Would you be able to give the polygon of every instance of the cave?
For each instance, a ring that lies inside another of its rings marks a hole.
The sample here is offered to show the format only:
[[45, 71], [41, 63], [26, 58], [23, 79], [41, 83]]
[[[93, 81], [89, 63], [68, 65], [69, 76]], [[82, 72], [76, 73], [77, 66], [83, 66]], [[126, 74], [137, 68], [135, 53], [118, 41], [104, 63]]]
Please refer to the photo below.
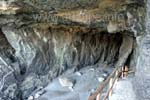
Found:
[[[121, 67], [128, 64], [129, 66], [132, 54], [134, 51], [133, 47], [135, 42], [134, 37], [124, 33], [128, 32], [120, 32], [112, 34], [105, 32], [100, 32], [95, 29], [87, 29], [85, 30], [69, 28], [68, 29], [60, 28], [53, 28], [49, 26], [43, 28], [38, 26], [34, 27], [30, 27], [19, 29], [12, 29], [9, 27], [1, 29], [1, 41], [5, 41], [2, 49], [6, 48], [3, 55], [5, 55], [8, 60], [7, 62], [11, 63], [11, 65], [15, 70], [14, 77], [17, 82], [19, 82], [19, 86], [23, 92], [21, 98], [27, 99], [37, 87], [43, 87], [45, 86], [54, 79], [71, 70], [72, 74], [87, 67], [87, 69], [92, 68], [104, 68], [113, 70], [113, 68], [117, 67]], [[32, 79], [31, 87], [28, 87], [29, 83]], [[106, 73], [110, 73], [111, 71]]]
[[[149, 66], [149, 34], [149, 22], [144, 21], [149, 19], [146, 3], [148, 5], [147, 1], [133, 0], [94, 0], [94, 2], [91, 0], [41, 0], [5, 0], [0, 2], [0, 100], [87, 100], [90, 95], [95, 91], [99, 85], [103, 83], [116, 68], [121, 68], [126, 66], [135, 73], [132, 74], [132, 83], [137, 99], [135, 100], [145, 100], [141, 93], [136, 92], [141, 84], [138, 80], [143, 80], [147, 82], [149, 73], [148, 67], [143, 66]], [[145, 90], [143, 88], [139, 91]]]

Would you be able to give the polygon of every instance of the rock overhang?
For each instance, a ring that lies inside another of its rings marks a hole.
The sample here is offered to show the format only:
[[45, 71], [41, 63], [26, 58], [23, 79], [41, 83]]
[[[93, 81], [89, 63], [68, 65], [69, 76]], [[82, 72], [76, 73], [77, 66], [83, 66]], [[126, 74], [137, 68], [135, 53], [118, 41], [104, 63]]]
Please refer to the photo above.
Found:
[[[47, 24], [53, 27], [54, 26], [55, 27], [72, 28], [81, 27], [81, 31], [82, 31], [82, 27], [86, 29], [95, 29], [99, 32], [117, 33], [118, 32], [129, 31], [130, 33], [135, 32], [135, 30], [142, 29], [143, 25], [139, 26], [141, 18], [141, 16], [143, 17], [145, 13], [143, 13], [138, 14], [137, 11], [140, 10], [144, 10], [143, 8], [144, 2], [140, 2], [137, 0], [133, 1], [127, 0], [121, 0], [117, 1], [113, 0], [97, 0], [94, 2], [90, 1], [85, 1], [81, 0], [73, 1], [50, 0], [42, 1], [35, 0], [31, 1], [26, 0], [22, 1], [17, 1], [13, 0], [11, 1], [5, 1], [8, 7], [6, 10], [0, 9], [1, 14], [1, 18], [0, 19], [2, 20], [0, 24], [1, 26], [9, 24], [12, 24], [12, 26], [20, 27], [23, 26], [33, 26], [38, 23], [41, 24]], [[44, 9], [40, 8], [40, 7], [36, 8], [36, 4], [41, 3], [40, 5], [42, 6], [42, 4], [46, 6], [54, 6], [53, 9], [55, 5], [59, 4], [58, 9], [47, 10], [46, 8]], [[80, 5], [76, 10], [72, 4], [75, 4], [78, 3], [84, 4], [85, 7], [83, 9]], [[65, 3], [69, 4], [68, 6], [62, 7]], [[93, 5], [87, 5], [90, 3], [94, 3], [95, 4]], [[69, 5], [71, 6], [69, 10]], [[15, 12], [16, 13], [11, 13], [11, 12]], [[61, 2], [62, 4], [59, 3]], [[89, 7], [94, 7], [92, 8]]]

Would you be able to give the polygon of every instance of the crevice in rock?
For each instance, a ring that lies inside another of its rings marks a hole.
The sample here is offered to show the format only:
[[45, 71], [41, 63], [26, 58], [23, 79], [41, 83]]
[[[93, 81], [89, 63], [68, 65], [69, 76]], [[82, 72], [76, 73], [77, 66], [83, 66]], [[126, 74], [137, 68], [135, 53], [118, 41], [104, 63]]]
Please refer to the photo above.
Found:
[[123, 35], [123, 39], [119, 52], [119, 57], [116, 65], [114, 66], [118, 67], [122, 67], [126, 62], [130, 54], [132, 53], [133, 49], [134, 41], [133, 37], [127, 35]]
[[[18, 62], [15, 56], [15, 51], [12, 47], [3, 33], [2, 29], [0, 28], [0, 55], [1, 59], [0, 62], [0, 66], [1, 78], [0, 79], [1, 85], [0, 85], [2, 89], [3, 90], [0, 90], [1, 94], [2, 92], [1, 96], [2, 100], [7, 100], [5, 99], [10, 100], [15, 99], [20, 100], [20, 96], [18, 96], [22, 93], [20, 92], [19, 91], [19, 86], [20, 84], [18, 80], [19, 79], [21, 78], [19, 72], [20, 71], [19, 64], [16, 63]], [[6, 78], [7, 73], [10, 73], [7, 77]], [[8, 65], [8, 66], [5, 64], [6, 62]], [[3, 72], [1, 72], [1, 71], [5, 71]], [[12, 71], [11, 74], [10, 71], [11, 71]], [[10, 68], [11, 66], [11, 70]]]
[[14, 50], [9, 43], [6, 38], [1, 29], [0, 27], [0, 44], [1, 42], [0, 51], [0, 55], [6, 57], [10, 58], [12, 62], [15, 61], [15, 60], [12, 55], [14, 54]]
[[130, 66], [133, 54], [133, 50], [129, 55], [129, 56], [126, 61], [124, 65], [127, 65], [129, 68]]

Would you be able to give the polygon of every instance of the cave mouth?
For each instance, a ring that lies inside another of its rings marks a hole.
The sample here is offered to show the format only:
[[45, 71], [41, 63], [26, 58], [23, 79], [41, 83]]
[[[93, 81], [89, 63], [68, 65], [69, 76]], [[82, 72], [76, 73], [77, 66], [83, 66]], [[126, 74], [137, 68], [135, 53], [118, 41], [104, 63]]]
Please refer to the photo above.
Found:
[[[73, 65], [73, 64], [77, 64], [79, 68], [79, 69], [83, 67], [89, 66], [93, 66], [102, 67], [107, 65], [108, 66], [114, 66], [117, 61], [119, 57], [119, 50], [121, 46], [123, 39], [123, 38], [122, 34], [118, 33], [119, 34], [113, 34], [113, 35], [105, 33], [100, 33], [102, 34], [83, 34], [75, 36], [78, 37], [74, 39], [72, 44], [73, 46], [73, 47], [77, 48], [77, 52], [74, 51], [69, 55], [73, 56], [70, 58], [73, 58], [72, 61], [72, 65], [69, 65], [68, 60], [65, 62], [65, 66], [68, 67]], [[75, 61], [76, 60], [78, 61]]]
[[[15, 69], [14, 74], [15, 80], [18, 81], [18, 91], [22, 91], [16, 95], [22, 96], [18, 98], [27, 99], [32, 94], [34, 94], [35, 90], [40, 87], [44, 87], [48, 85], [48, 84], [52, 82], [58, 78], [64, 76], [68, 78], [69, 74], [68, 73], [71, 69], [71, 73], [72, 73], [81, 72], [79, 76], [85, 72], [85, 77], [83, 74], [83, 79], [87, 78], [84, 83], [79, 83], [76, 85], [87, 83], [86, 85], [88, 86], [90, 80], [95, 77], [95, 74], [99, 74], [98, 79], [100, 81], [99, 77], [103, 76], [105, 74], [110, 74], [114, 67], [121, 67], [125, 65], [129, 65], [132, 60], [132, 55], [134, 51], [133, 47], [135, 42], [134, 37], [128, 35], [123, 33], [116, 33], [112, 34], [105, 32], [84, 33], [80, 32], [74, 33], [75, 34], [64, 32], [60, 32], [60, 30], [53, 30], [47, 29], [45, 33], [44, 31], [39, 29], [37, 33], [31, 29], [29, 32], [26, 28], [25, 30], [20, 32], [27, 32], [18, 34], [16, 30], [15, 32], [9, 31], [5, 31], [0, 33], [0, 38], [5, 38], [5, 41], [1, 43], [7, 43], [7, 47], [12, 47], [9, 51], [13, 51], [12, 57], [4, 57], [10, 60], [14, 69]], [[89, 88], [85, 89], [84, 93], [100, 83], [95, 83]], [[85, 70], [91, 70], [92, 67], [97, 71], [93, 73]], [[88, 78], [86, 75], [87, 73], [92, 75]], [[16, 65], [12, 64], [17, 62], [19, 66], [14, 66]], [[28, 82], [29, 84], [31, 80], [31, 87], [28, 87]], [[36, 34], [28, 34], [31, 32]], [[77, 83], [77, 79], [76, 82], [73, 81], [73, 83]], [[81, 89], [86, 87], [80, 87]], [[18, 42], [18, 37], [20, 39]], [[99, 71], [100, 73], [96, 72]], [[73, 68], [73, 72], [72, 71]]]
[[[58, 81], [62, 85], [60, 86], [69, 87], [69, 93], [67, 98], [64, 94], [63, 96], [59, 98], [65, 99], [63, 100], [70, 98], [70, 100], [76, 98], [79, 100], [80, 96], [77, 95], [79, 94], [73, 94], [77, 92], [81, 94], [82, 95], [83, 93], [85, 98], [87, 94], [86, 93], [90, 91], [90, 93], [97, 88], [97, 86], [109, 76], [116, 66], [117, 67], [121, 67], [126, 65], [129, 67], [133, 59], [132, 58], [134, 50], [133, 48], [134, 46], [134, 37], [128, 35], [123, 33], [117, 33], [113, 34], [105, 33], [87, 33], [81, 34], [80, 32], [75, 34], [71, 38], [69, 42], [70, 42], [65, 51], [63, 55], [63, 65], [65, 69], [60, 71], [62, 71], [62, 73], [58, 74], [58, 78], [55, 78], [46, 88], [50, 91], [54, 89], [54, 88]], [[57, 95], [58, 93], [53, 92], [55, 93], [47, 94], [49, 93], [43, 95], [43, 97], [48, 95], [54, 99], [58, 97], [53, 96], [53, 94]], [[56, 39], [57, 35], [56, 34], [52, 37]], [[61, 91], [61, 90], [62, 89], [58, 88], [55, 90]], [[69, 69], [76, 69], [74, 73], [73, 71]], [[86, 100], [88, 99], [83, 98], [80, 100]], [[63, 89], [67, 91], [68, 88]], [[56, 54], [55, 57], [57, 57]]]
[[100, 67], [121, 67], [125, 65], [130, 65], [132, 58], [131, 58], [134, 51], [133, 49], [134, 43], [134, 37], [126, 35], [127, 34], [121, 33], [110, 34], [105, 32], [103, 33], [96, 33], [92, 34], [90, 33], [82, 34], [78, 34], [74, 36], [70, 46], [76, 49], [74, 50], [69, 51], [69, 56], [64, 56], [64, 65], [66, 69], [69, 68], [75, 67], [78, 70], [82, 68], [87, 66]]

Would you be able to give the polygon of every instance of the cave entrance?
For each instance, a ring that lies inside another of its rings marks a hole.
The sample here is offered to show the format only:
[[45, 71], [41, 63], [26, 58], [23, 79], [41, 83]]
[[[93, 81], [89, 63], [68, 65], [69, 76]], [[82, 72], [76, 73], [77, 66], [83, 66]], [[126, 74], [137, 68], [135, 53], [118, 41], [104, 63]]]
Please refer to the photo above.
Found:
[[[3, 37], [9, 41], [9, 47], [13, 47], [17, 53], [13, 53], [17, 58], [18, 61], [26, 65], [19, 65], [19, 70], [25, 72], [21, 72], [16, 76], [23, 77], [21, 81], [18, 80], [22, 86], [21, 88], [22, 94], [22, 98], [28, 98], [33, 91], [37, 89], [41, 86], [43, 87], [47, 86], [48, 91], [52, 91], [51, 94], [43, 94], [51, 97], [48, 97], [55, 100], [55, 96], [53, 94], [57, 95], [65, 89], [69, 93], [74, 91], [79, 92], [84, 94], [94, 89], [104, 80], [105, 80], [115, 67], [121, 67], [129, 63], [133, 59], [130, 59], [130, 55], [132, 55], [134, 41], [133, 37], [123, 33], [117, 33], [111, 34], [106, 32], [92, 31], [92, 29], [87, 32], [83, 32], [83, 30], [78, 30], [78, 32], [74, 31], [77, 29], [73, 29], [74, 33], [67, 30], [58, 29], [54, 29], [46, 28], [42, 29], [40, 28], [33, 30], [32, 28], [22, 29], [21, 32], [26, 32], [26, 34], [21, 33], [17, 30], [10, 30], [4, 31]], [[24, 87], [28, 87], [28, 84], [25, 83], [29, 81], [28, 77], [32, 83], [36, 83], [36, 85], [32, 84], [32, 91], [28, 88], [24, 90]], [[61, 100], [66, 100], [65, 95], [62, 95], [63, 99]], [[35, 55], [31, 60], [31, 54]], [[71, 100], [75, 99], [74, 97], [68, 99]], [[71, 70], [76, 68], [75, 72]], [[30, 34], [31, 32], [36, 34]], [[72, 97], [75, 94], [71, 94]], [[25, 59], [29, 57], [30, 59]], [[80, 100], [85, 100], [84, 98]], [[23, 60], [19, 60], [22, 58]], [[79, 100], [78, 96], [77, 100]], [[18, 43], [18, 45], [15, 44]]]
[[87, 66], [106, 67], [121, 67], [130, 62], [130, 59], [128, 59], [132, 54], [134, 41], [133, 37], [129, 36], [125, 34], [119, 33], [114, 34], [104, 33], [96, 33], [92, 34], [91, 33], [87, 34], [78, 34], [74, 36], [73, 37], [71, 44], [70, 42], [70, 47], [73, 47], [67, 50], [69, 51], [65, 53], [64, 60], [64, 66], [67, 68], [69, 68], [73, 66], [78, 68], [79, 69], [80, 69]]
[[[62, 75], [52, 81], [52, 82], [47, 88], [49, 91], [54, 90], [54, 88], [57, 83], [57, 82], [61, 84], [61, 86], [68, 87], [64, 89], [69, 89], [69, 93], [67, 97], [63, 95], [62, 94], [61, 99], [63, 98], [64, 100], [69, 98], [69, 100], [77, 99], [78, 100], [86, 100], [89, 95], [88, 93], [91, 93], [97, 89], [97, 86], [105, 80], [111, 74], [115, 67], [121, 67], [126, 65], [130, 65], [132, 53], [133, 51], [134, 42], [134, 38], [133, 37], [123, 33], [117, 33], [113, 34], [105, 33], [91, 33], [81, 34], [77, 33], [79, 34], [74, 34], [70, 40], [72, 40], [67, 44], [69, 44], [65, 52], [64, 51], [63, 65], [66, 69], [66, 71], [64, 71]], [[52, 94], [45, 94], [43, 95], [45, 96], [49, 95], [50, 97], [54, 99], [56, 98], [53, 94], [57, 94], [59, 93], [54, 93]], [[69, 70], [73, 68], [78, 68], [75, 73]], [[55, 89], [60, 91], [62, 90], [59, 88]], [[75, 93], [81, 93], [79, 94], [73, 94]]]

